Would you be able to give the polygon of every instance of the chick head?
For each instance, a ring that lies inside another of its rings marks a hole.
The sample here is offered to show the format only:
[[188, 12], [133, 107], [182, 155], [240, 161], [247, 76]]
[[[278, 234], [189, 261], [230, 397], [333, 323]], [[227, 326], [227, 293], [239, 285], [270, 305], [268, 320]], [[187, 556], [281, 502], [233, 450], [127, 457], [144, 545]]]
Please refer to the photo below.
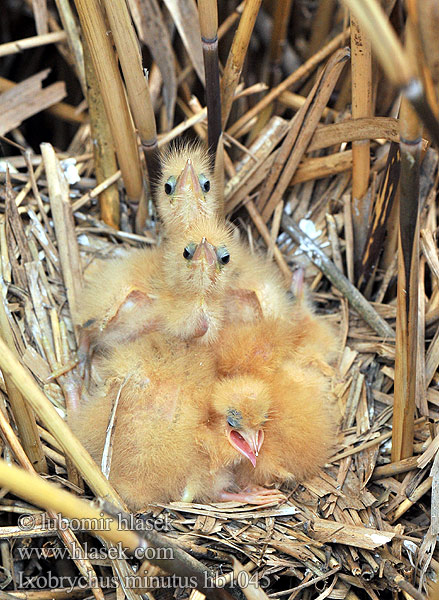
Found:
[[220, 434], [224, 435], [230, 444], [229, 450], [236, 460], [236, 451], [250, 461], [255, 468], [256, 461], [264, 440], [264, 427], [270, 416], [271, 400], [268, 387], [265, 382], [249, 376], [236, 376], [231, 378], [221, 380], [215, 384], [212, 400], [212, 408]]
[[214, 218], [218, 213], [219, 203], [213, 179], [209, 156], [206, 150], [199, 143], [194, 145], [184, 145], [171, 148], [162, 160], [162, 176], [157, 191], [157, 204], [159, 213], [165, 228], [169, 231], [175, 230], [179, 232], [186, 229], [199, 217]]
[[236, 245], [229, 227], [218, 222], [201, 219], [191, 226], [187, 232], [177, 239], [168, 239], [164, 256], [164, 275], [167, 283], [182, 294], [205, 294], [217, 292], [222, 292], [229, 283], [234, 273], [234, 261], [233, 256]]

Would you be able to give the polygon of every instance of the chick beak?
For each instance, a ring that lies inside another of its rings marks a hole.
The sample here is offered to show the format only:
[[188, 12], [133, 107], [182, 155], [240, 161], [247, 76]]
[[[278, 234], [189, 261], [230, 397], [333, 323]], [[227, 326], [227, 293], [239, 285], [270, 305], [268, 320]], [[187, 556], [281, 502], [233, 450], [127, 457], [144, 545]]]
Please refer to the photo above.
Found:
[[214, 246], [208, 242], [206, 238], [202, 238], [196, 249], [192, 258], [192, 264], [199, 264], [203, 267], [205, 267], [210, 270], [216, 266], [218, 260], [217, 258], [216, 251]]
[[238, 431], [234, 429], [230, 429], [228, 432], [228, 440], [233, 447], [244, 456], [249, 459], [253, 466], [256, 467], [256, 460], [262, 445], [264, 438], [264, 434], [263, 430], [253, 431], [255, 430], [242, 430]]
[[177, 194], [183, 195], [185, 196], [189, 194], [193, 196], [197, 202], [204, 200], [204, 195], [202, 190], [197, 176], [192, 163], [192, 161], [189, 157], [184, 168], [178, 179], [176, 190]]

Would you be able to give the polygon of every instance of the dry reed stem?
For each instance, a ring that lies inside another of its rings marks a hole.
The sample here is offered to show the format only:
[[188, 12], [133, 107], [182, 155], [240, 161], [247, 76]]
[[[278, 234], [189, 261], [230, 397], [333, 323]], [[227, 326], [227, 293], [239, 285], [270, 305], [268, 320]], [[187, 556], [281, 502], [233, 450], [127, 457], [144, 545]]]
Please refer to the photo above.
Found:
[[112, 2], [108, 0], [104, 0], [103, 4], [109, 21], [116, 45], [120, 62], [126, 85], [129, 103], [132, 113], [135, 125], [138, 131], [148, 164], [150, 177], [158, 177], [157, 166], [153, 161], [154, 155], [157, 151], [157, 135], [154, 112], [151, 100], [148, 83], [142, 65], [138, 42], [127, 7], [125, 2]]
[[[34, 413], [26, 403], [19, 391], [10, 379], [4, 375], [5, 382], [11, 409], [26, 456], [38, 473], [47, 472], [47, 466], [38, 432]], [[11, 352], [18, 356], [8, 318], [5, 308], [3, 296], [3, 291], [0, 303], [0, 332], [2, 338], [9, 348]]]
[[417, 116], [406, 100], [402, 100], [400, 120], [401, 124], [401, 181], [398, 247], [398, 274], [396, 340], [394, 408], [392, 444], [392, 461], [398, 461], [413, 455], [413, 448], [415, 401], [418, 373], [417, 369], [419, 260], [419, 168], [421, 152], [421, 128]]
[[[87, 579], [91, 577], [96, 578], [96, 573], [91, 563], [86, 557], [84, 552], [75, 534], [68, 528], [62, 527], [58, 527], [57, 532], [70, 552], [70, 554], [82, 576]], [[35, 474], [35, 470], [26, 454], [24, 452], [18, 439], [9, 423], [0, 409], [0, 428], [8, 444], [9, 444], [22, 468], [30, 473]], [[101, 588], [93, 588], [92, 592], [96, 600], [103, 600], [104, 596]], [[56, 524], [58, 523], [58, 514], [50, 509], [48, 513], [49, 518]], [[78, 556], [79, 549], [81, 556]]]
[[9, 55], [19, 53], [25, 50], [63, 41], [67, 39], [67, 34], [63, 31], [58, 32], [54, 32], [30, 37], [3, 44], [0, 44], [0, 57], [8, 56]]
[[[262, 216], [266, 223], [270, 218], [276, 205], [281, 199], [286, 189], [294, 175], [321, 117], [322, 112], [327, 103], [345, 63], [349, 57], [349, 50], [343, 49], [337, 51], [328, 63], [310, 95], [310, 101], [309, 108], [306, 103], [299, 112], [291, 130], [292, 134], [287, 137], [277, 156], [274, 167], [261, 194], [262, 198], [261, 203], [263, 207]], [[283, 163], [289, 154], [294, 143], [294, 148], [289, 156], [273, 192], [272, 188], [276, 181]], [[271, 198], [265, 205], [265, 199]]]
[[[116, 173], [121, 174], [121, 170], [118, 170], [112, 134], [106, 114], [95, 71], [87, 43], [84, 39], [84, 58], [87, 87], [87, 99], [90, 122], [91, 134], [93, 141], [93, 149], [96, 178], [97, 182], [101, 185]], [[99, 203], [101, 219], [110, 226], [118, 230], [120, 217], [119, 194], [117, 184], [104, 188], [99, 198]], [[72, 210], [78, 210], [82, 207], [84, 195], [80, 200], [73, 203]]]
[[78, 25], [70, 4], [67, 0], [55, 0], [59, 15], [64, 29], [67, 35], [67, 42], [71, 53], [75, 60], [75, 71], [80, 83], [84, 97], [86, 97], [86, 85], [83, 49]]
[[74, 223], [69, 196], [69, 186], [53, 148], [50, 144], [44, 143], [41, 148], [48, 183], [50, 204], [57, 238], [59, 240], [58, 249], [69, 306], [73, 321], [77, 323], [78, 305], [83, 283], [81, 262], [77, 243]]
[[[85, 529], [95, 533], [101, 538], [113, 544], [118, 544], [129, 553], [141, 556], [140, 550], [145, 551], [144, 556], [148, 556], [150, 562], [178, 575], [195, 577], [200, 591], [205, 591], [206, 596], [215, 600], [227, 600], [231, 597], [226, 591], [208, 587], [212, 585], [212, 574], [198, 561], [186, 553], [169, 539], [163, 537], [155, 531], [147, 531], [142, 538], [133, 530], [121, 528], [119, 519], [111, 516], [74, 495], [51, 484], [36, 476], [14, 466], [8, 465], [4, 460], [0, 460], [0, 482], [15, 494], [42, 508], [51, 510], [56, 513], [60, 513], [68, 518], [81, 520]], [[172, 549], [172, 558], [167, 558], [169, 553], [157, 553], [157, 559], [151, 549]]]
[[352, 306], [373, 329], [382, 337], [386, 339], [393, 339], [395, 334], [391, 327], [381, 318], [367, 301], [360, 293], [326, 256], [322, 250], [298, 227], [290, 217], [284, 215], [282, 221], [282, 228], [300, 245], [302, 250], [310, 259], [325, 275], [331, 282], [348, 300]]
[[233, 124], [226, 133], [238, 138], [241, 134], [240, 132], [246, 124], [281, 94], [294, 84], [314, 70], [320, 63], [337, 50], [349, 34], [348, 30], [338, 35], [325, 46], [321, 50], [308, 60], [276, 87], [272, 90], [250, 110]]
[[108, 35], [98, 0], [76, 0], [76, 5], [80, 19], [82, 30], [90, 50], [91, 55], [114, 141], [116, 153], [128, 196], [132, 202], [138, 204], [144, 195], [140, 162], [135, 133], [133, 126], [115, 56]]
[[[351, 62], [352, 82], [352, 119], [363, 118], [368, 118], [372, 116], [372, 69], [371, 46], [367, 35], [363, 32], [355, 18], [351, 16], [351, 46], [352, 58]], [[370, 143], [368, 139], [352, 142], [353, 161], [352, 178], [352, 212], [354, 232], [355, 262], [360, 263], [362, 254], [365, 246], [370, 207], [370, 202], [366, 195], [369, 184], [370, 162]]]
[[222, 130], [221, 119], [221, 98], [219, 76], [218, 41], [218, 17], [217, 0], [199, 0], [198, 6], [202, 43], [206, 83], [205, 88], [206, 101], [208, 124], [208, 141], [209, 149], [213, 157], [215, 157], [219, 138]]
[[233, 101], [237, 85], [238, 85], [254, 26], [262, 0], [247, 0], [235, 35], [228, 56], [221, 83], [222, 124], [223, 129], [226, 127]]
[[350, 11], [355, 18], [362, 30], [369, 38], [371, 46], [388, 78], [397, 87], [403, 87], [408, 85], [414, 74], [412, 69], [412, 65], [394, 31], [390, 24], [386, 15], [377, 0], [364, 0], [360, 3], [355, 0], [342, 0], [345, 5]]

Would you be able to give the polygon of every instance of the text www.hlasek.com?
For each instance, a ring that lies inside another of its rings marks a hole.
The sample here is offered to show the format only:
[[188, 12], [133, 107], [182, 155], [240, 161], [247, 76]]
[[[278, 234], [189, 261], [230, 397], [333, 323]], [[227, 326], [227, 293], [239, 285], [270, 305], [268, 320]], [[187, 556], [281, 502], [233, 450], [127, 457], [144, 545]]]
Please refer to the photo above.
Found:
[[80, 546], [73, 542], [70, 549], [63, 547], [50, 547], [48, 546], [39, 548], [33, 547], [25, 547], [17, 548], [18, 555], [21, 560], [29, 560], [33, 558], [42, 559], [78, 559], [87, 558], [90, 560], [96, 560], [109, 559], [113, 560], [120, 559], [127, 559], [130, 555], [139, 560], [151, 560], [155, 559], [162, 560], [173, 560], [173, 548], [165, 548], [139, 547], [133, 552], [128, 553], [128, 549], [123, 547], [121, 543], [105, 548], [89, 547], [86, 542]]

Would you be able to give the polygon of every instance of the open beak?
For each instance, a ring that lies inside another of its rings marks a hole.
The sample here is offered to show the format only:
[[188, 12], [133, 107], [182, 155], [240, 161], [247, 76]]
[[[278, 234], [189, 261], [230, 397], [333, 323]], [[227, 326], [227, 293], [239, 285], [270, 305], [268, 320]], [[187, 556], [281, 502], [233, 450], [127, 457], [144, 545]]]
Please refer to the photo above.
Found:
[[244, 456], [249, 459], [253, 466], [256, 467], [256, 460], [262, 445], [264, 438], [264, 434], [263, 430], [253, 431], [255, 430], [242, 430], [238, 431], [234, 429], [230, 429], [228, 433], [228, 437], [230, 444]]
[[188, 194], [193, 195], [197, 202], [205, 200], [204, 195], [202, 190], [197, 176], [192, 163], [192, 161], [189, 157], [184, 168], [178, 179], [176, 188], [176, 192], [181, 195], [187, 196]]
[[192, 264], [198, 264], [200, 263], [206, 265], [209, 269], [216, 266], [218, 261], [215, 248], [212, 244], [209, 243], [206, 238], [202, 238], [195, 251], [192, 260]]

